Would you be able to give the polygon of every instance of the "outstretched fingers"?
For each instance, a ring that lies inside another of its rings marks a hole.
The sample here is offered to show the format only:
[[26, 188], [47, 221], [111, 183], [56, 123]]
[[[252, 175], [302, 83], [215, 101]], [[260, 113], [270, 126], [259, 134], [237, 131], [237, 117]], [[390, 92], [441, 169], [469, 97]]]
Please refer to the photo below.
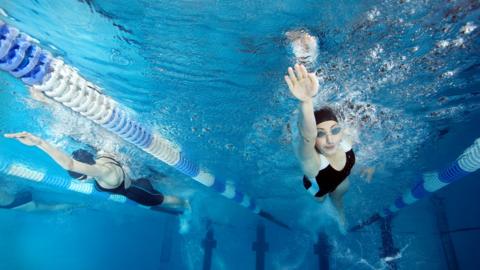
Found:
[[307, 70], [304, 65], [300, 65], [300, 69], [303, 77], [306, 78], [308, 78], [309, 74]]
[[4, 137], [9, 138], [20, 138], [28, 136], [28, 133], [24, 131], [22, 132], [14, 133], [10, 133], [4, 134]]
[[311, 73], [312, 74], [308, 74], [308, 77], [310, 81], [312, 84], [313, 85], [315, 85], [317, 83], [317, 79], [315, 74]]
[[290, 78], [288, 77], [290, 76], [284, 76], [284, 78], [290, 90], [292, 91], [294, 88], [293, 84]]
[[297, 78], [292, 68], [290, 66], [288, 69], [288, 74], [290, 78], [292, 85], [298, 84], [297, 83]]
[[8, 133], [3, 135], [5, 136], [3, 137], [10, 138], [16, 138], [17, 137], [19, 133]]
[[303, 74], [302, 67], [303, 65], [296, 64], [295, 67], [295, 73], [297, 77], [298, 80], [300, 80], [304, 78], [305, 76]]

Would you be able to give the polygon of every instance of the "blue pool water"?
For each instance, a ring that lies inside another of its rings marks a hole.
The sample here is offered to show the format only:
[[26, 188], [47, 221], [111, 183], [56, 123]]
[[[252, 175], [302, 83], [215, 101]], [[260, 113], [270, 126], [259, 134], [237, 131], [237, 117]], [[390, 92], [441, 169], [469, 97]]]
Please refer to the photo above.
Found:
[[[343, 119], [355, 130], [357, 163], [350, 177], [351, 187], [345, 198], [347, 222], [352, 226], [380, 211], [415, 183], [419, 173], [441, 169], [457, 158], [480, 135], [480, 27], [480, 3], [476, 1], [207, 1], [73, 1], [0, 0], [0, 19], [36, 39], [44, 49], [59, 57], [120, 104], [140, 122], [156, 131], [203, 167], [233, 183], [256, 200], [258, 205], [289, 226], [287, 230], [259, 217], [152, 157], [134, 146], [60, 105], [46, 106], [30, 98], [27, 86], [6, 72], [0, 72], [0, 133], [24, 131], [35, 133], [69, 152], [86, 145], [120, 153], [122, 162], [129, 164], [131, 177], [138, 178], [156, 172], [155, 185], [161, 192], [191, 199], [192, 214], [181, 218], [101, 200], [2, 175], [0, 184], [1, 190], [12, 193], [31, 189], [36, 199], [50, 203], [66, 203], [76, 206], [73, 210], [35, 213], [0, 209], [0, 269], [205, 269], [207, 231], [212, 230], [216, 245], [212, 246], [211, 269], [254, 269], [261, 248], [252, 249], [260, 226], [264, 225], [268, 249], [265, 254], [265, 269], [319, 269], [319, 255], [313, 251], [320, 231], [327, 234], [328, 244], [318, 253], [328, 260], [331, 269], [480, 269], [478, 245], [480, 240], [479, 173], [474, 173], [403, 210], [391, 222], [394, 254], [386, 254], [379, 222], [345, 235], [339, 232], [334, 211], [329, 200], [323, 204], [316, 203], [301, 185], [302, 174], [293, 152], [288, 124], [296, 119], [297, 102], [291, 96], [283, 80], [286, 68], [294, 63], [292, 49], [285, 35], [287, 31], [305, 29], [318, 39], [319, 55], [313, 67], [324, 80], [316, 102], [328, 102], [341, 110]], [[65, 172], [40, 151], [2, 137], [0, 141], [0, 160], [27, 164], [53, 175], [66, 176]], [[371, 182], [362, 180], [361, 170], [368, 167], [377, 168]]]

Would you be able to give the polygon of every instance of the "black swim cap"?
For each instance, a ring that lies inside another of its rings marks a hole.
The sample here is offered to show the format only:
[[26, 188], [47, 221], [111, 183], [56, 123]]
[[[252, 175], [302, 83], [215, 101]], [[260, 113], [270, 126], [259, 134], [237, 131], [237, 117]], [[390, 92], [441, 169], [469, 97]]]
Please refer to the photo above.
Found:
[[329, 107], [324, 107], [314, 112], [315, 120], [317, 125], [320, 123], [331, 120], [338, 122], [338, 120], [335, 114], [331, 108]]
[[[95, 164], [96, 163], [94, 157], [94, 155], [90, 152], [86, 150], [82, 149], [78, 149], [72, 153], [72, 158], [76, 160], [77, 161], [91, 165]], [[67, 171], [69, 175], [73, 178], [77, 179], [82, 180], [87, 178], [87, 175], [86, 175], [71, 171]]]

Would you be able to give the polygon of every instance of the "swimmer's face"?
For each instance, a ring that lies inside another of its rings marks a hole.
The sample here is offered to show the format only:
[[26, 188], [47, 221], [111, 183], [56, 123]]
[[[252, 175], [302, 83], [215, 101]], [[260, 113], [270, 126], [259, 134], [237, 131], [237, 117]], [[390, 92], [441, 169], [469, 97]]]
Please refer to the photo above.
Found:
[[343, 134], [341, 128], [336, 121], [331, 120], [322, 122], [317, 125], [317, 130], [316, 147], [322, 154], [327, 156], [335, 154], [338, 148], [338, 146], [342, 138]]

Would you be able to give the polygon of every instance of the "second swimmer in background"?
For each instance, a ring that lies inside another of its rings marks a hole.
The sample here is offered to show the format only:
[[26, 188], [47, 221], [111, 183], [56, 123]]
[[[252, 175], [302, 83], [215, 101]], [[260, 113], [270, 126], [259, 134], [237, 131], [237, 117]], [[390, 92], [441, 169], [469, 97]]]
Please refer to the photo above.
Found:
[[132, 181], [125, 172], [125, 169], [120, 162], [116, 160], [114, 156], [105, 154], [95, 156], [91, 153], [82, 149], [76, 150], [73, 154], [73, 158], [61, 151], [42, 139], [35, 136], [27, 132], [21, 132], [12, 134], [5, 134], [5, 137], [15, 139], [24, 144], [30, 146], [35, 146], [47, 153], [51, 158], [63, 168], [68, 171], [71, 176], [79, 180], [95, 179], [95, 185], [98, 190], [122, 195], [143, 205], [150, 206], [159, 210], [165, 210], [165, 208], [183, 210], [189, 207], [188, 201], [172, 196], [166, 196], [154, 189], [149, 179], [143, 178]]

